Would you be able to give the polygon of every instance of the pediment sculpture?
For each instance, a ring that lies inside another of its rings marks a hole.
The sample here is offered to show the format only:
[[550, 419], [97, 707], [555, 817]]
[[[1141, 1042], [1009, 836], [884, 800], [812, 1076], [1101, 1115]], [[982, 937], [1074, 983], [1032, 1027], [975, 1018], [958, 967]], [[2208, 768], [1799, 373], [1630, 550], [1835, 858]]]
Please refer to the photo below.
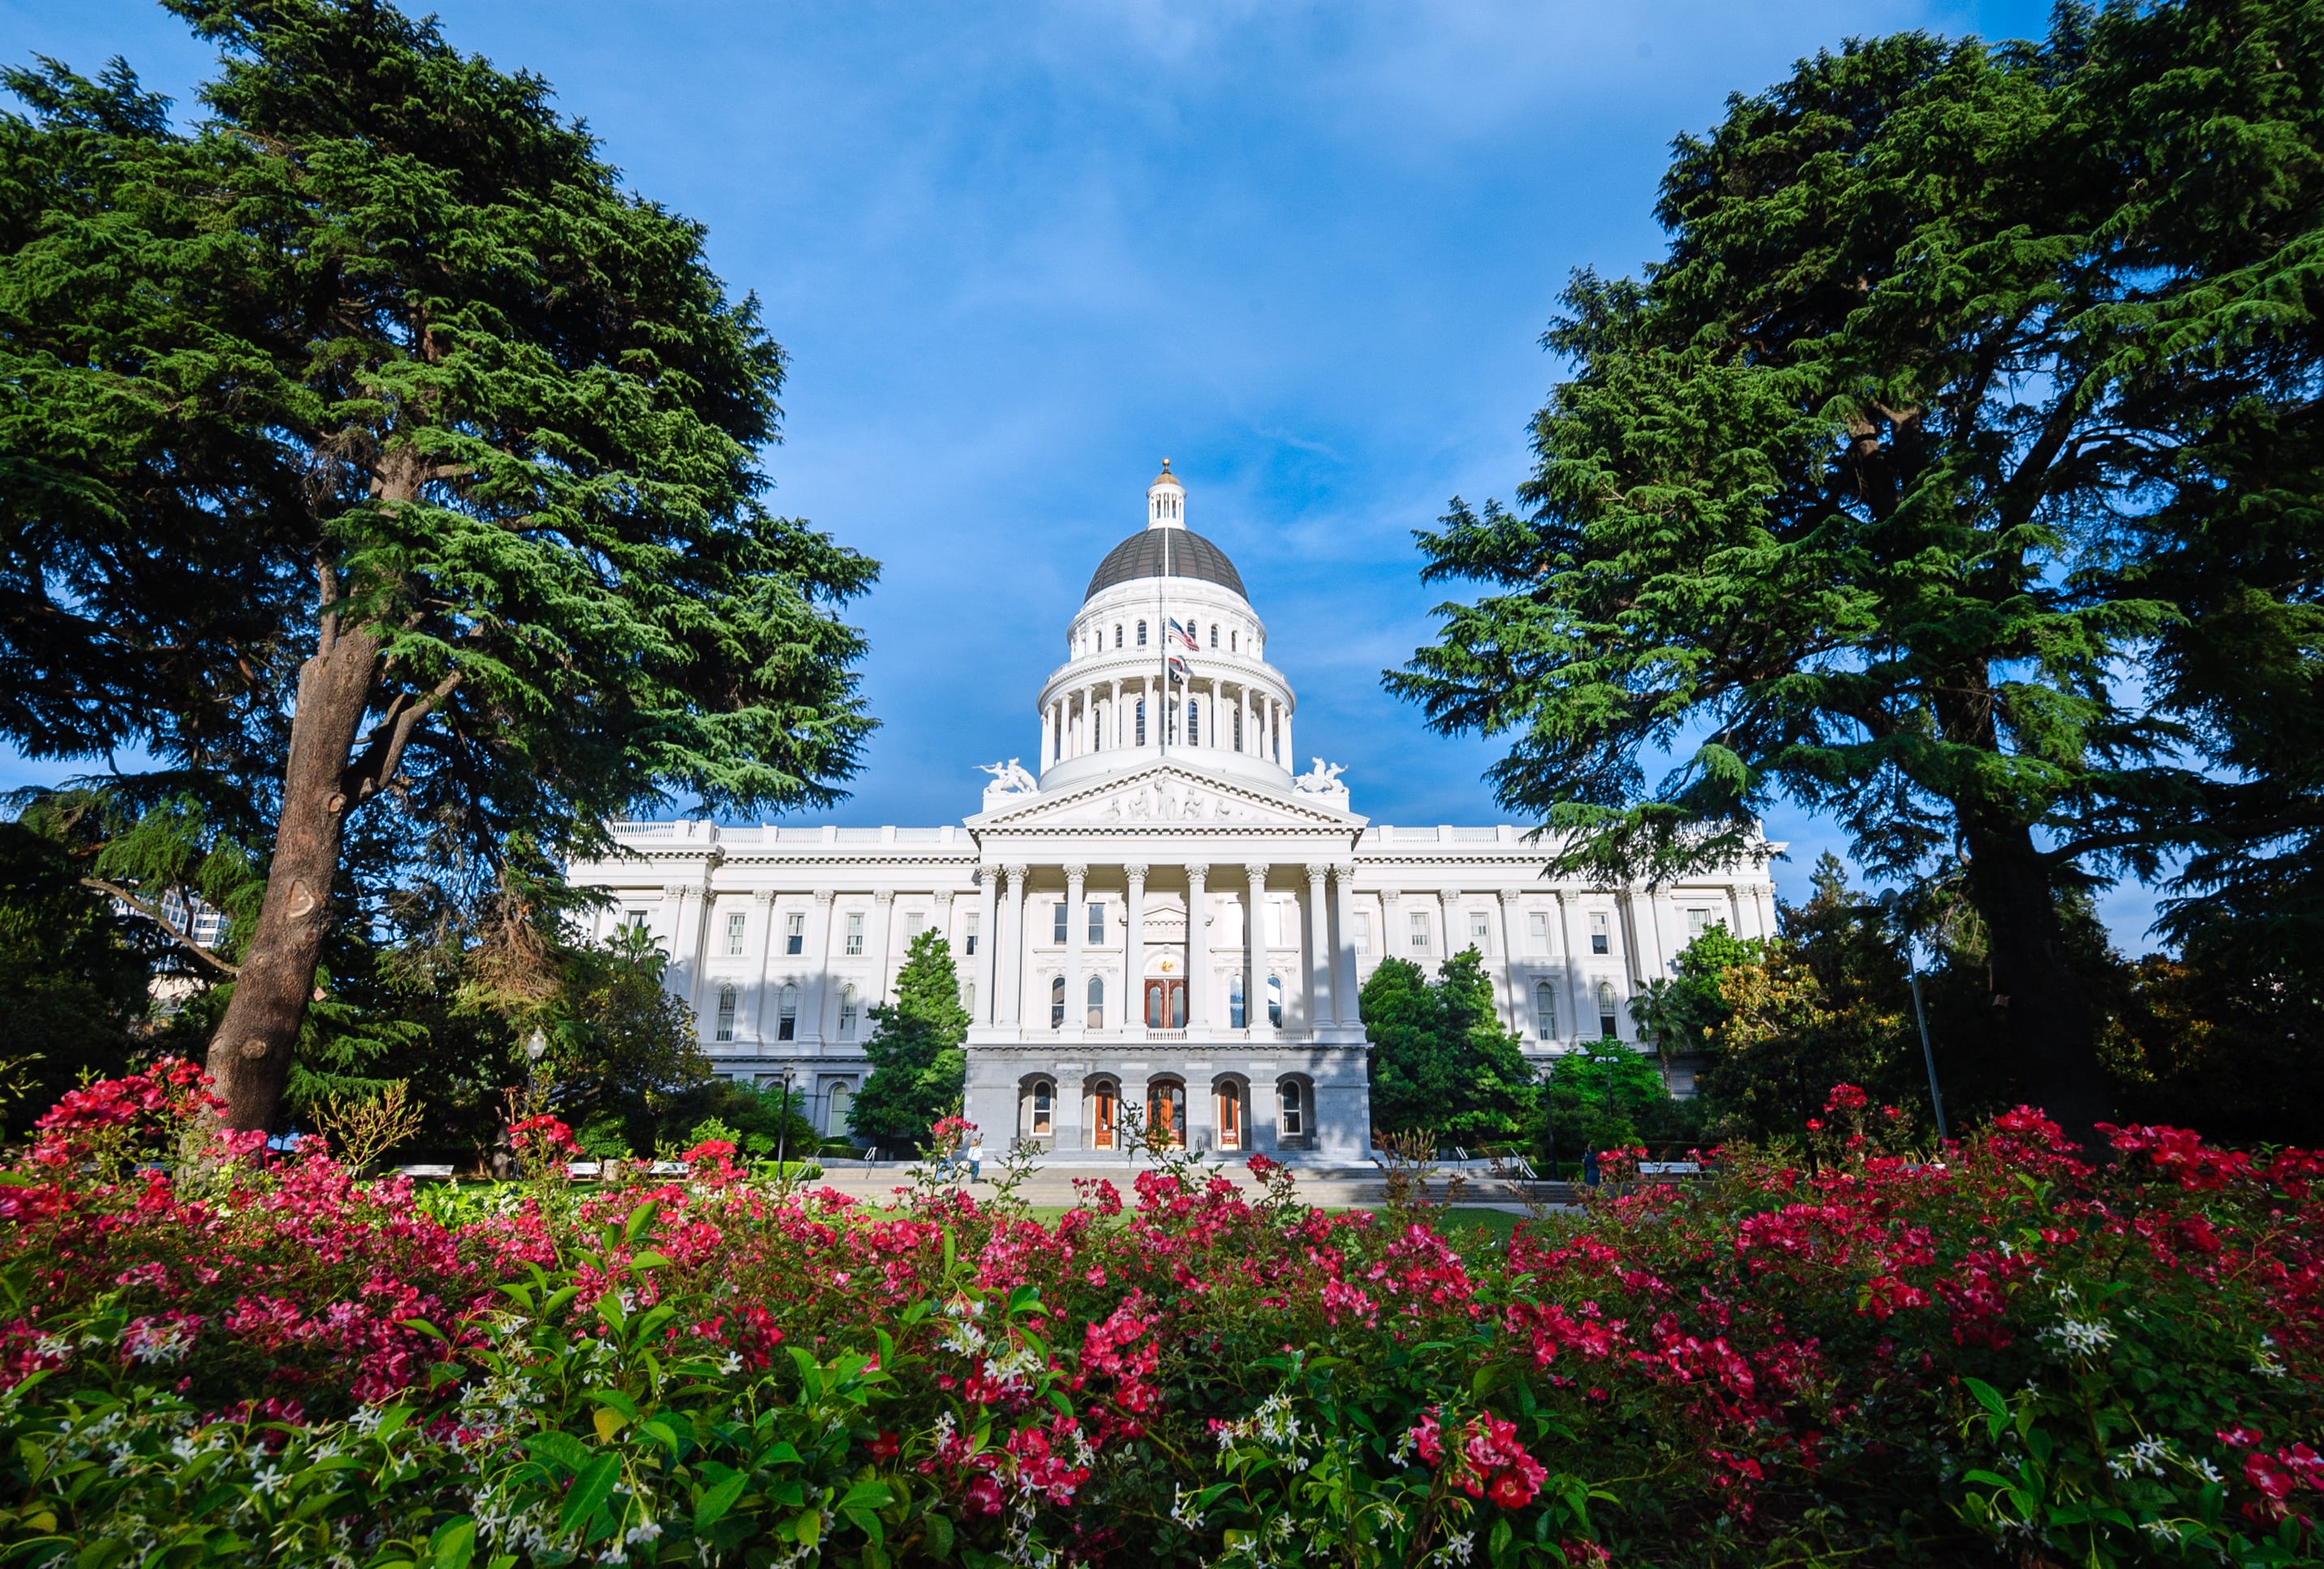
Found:
[[1038, 783], [1034, 775], [1021, 766], [1019, 758], [1013, 757], [1003, 762], [980, 766], [980, 770], [992, 775], [993, 782], [985, 787], [986, 796], [1038, 794]]

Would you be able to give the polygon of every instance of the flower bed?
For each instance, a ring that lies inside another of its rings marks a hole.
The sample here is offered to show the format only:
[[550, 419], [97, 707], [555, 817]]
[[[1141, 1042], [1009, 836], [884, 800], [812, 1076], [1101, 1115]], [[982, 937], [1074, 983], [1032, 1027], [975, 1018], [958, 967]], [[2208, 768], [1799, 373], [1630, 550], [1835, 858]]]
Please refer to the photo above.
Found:
[[[929, 1184], [886, 1207], [755, 1185], [721, 1149], [696, 1151], [690, 1179], [576, 1192], [549, 1157], [526, 1185], [419, 1192], [401, 1179], [358, 1182], [314, 1146], [273, 1161], [239, 1144], [150, 1170], [140, 1156], [186, 1150], [205, 1091], [180, 1064], [69, 1096], [0, 1188], [0, 1537], [18, 1564], [1767, 1564], [1988, 1561], [1998, 1546], [2024, 1563], [2313, 1562], [2324, 1289], [2315, 1157], [2218, 1152], [2176, 1129], [2117, 1130], [2115, 1160], [2093, 1171], [2035, 1115], [2006, 1117], [1932, 1166], [1881, 1150], [1877, 1114], [1837, 1095], [1812, 1170], [1736, 1153], [1706, 1182], [1641, 1188], [1463, 1256], [1418, 1213], [1323, 1214], [1299, 1205], [1288, 1173], [1259, 1159], [1257, 1196], [1183, 1160], [1139, 1175], [1130, 1197], [1099, 1181], [1054, 1225]], [[551, 1158], [556, 1129], [527, 1133]]]

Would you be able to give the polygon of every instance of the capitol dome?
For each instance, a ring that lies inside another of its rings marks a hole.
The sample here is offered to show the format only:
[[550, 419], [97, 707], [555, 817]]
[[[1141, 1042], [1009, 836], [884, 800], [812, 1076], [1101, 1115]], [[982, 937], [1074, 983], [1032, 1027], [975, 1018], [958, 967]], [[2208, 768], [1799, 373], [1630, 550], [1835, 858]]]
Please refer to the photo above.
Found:
[[1106, 589], [1135, 580], [1168, 576], [1193, 579], [1224, 586], [1240, 598], [1249, 598], [1243, 583], [1231, 561], [1216, 544], [1184, 527], [1144, 528], [1114, 546], [1100, 563], [1084, 593], [1085, 603]]

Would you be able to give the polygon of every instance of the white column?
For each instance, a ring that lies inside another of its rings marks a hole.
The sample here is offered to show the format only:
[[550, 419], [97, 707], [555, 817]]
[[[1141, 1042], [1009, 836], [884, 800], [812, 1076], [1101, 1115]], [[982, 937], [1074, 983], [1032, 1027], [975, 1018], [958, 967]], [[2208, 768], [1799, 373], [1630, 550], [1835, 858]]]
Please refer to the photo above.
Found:
[[1458, 935], [1458, 922], [1460, 913], [1458, 890], [1440, 890], [1437, 895], [1440, 907], [1439, 925], [1441, 951], [1438, 957], [1439, 964], [1450, 959], [1464, 944]]
[[[1130, 1040], [1143, 1039], [1145, 1028], [1143, 908], [1148, 866], [1132, 863], [1123, 867], [1127, 883], [1125, 936], [1125, 998], [1124, 1021]], [[1125, 1096], [1130, 1092], [1127, 1083], [1122, 1087]]]
[[1004, 918], [1004, 938], [996, 955], [996, 989], [1000, 995], [997, 1022], [1003, 1026], [1019, 1025], [1022, 998], [1025, 882], [1028, 867], [1023, 864], [1013, 864], [1005, 867], [1008, 884]]
[[774, 922], [774, 892], [761, 887], [752, 892], [752, 918], [760, 927], [760, 944], [758, 977], [751, 1018], [752, 1033], [761, 1043], [772, 1040], [773, 1032], [769, 1024], [770, 1017], [769, 977]]
[[1121, 695], [1123, 683], [1117, 678], [1108, 682], [1109, 691], [1108, 718], [1111, 733], [1109, 744], [1111, 748], [1118, 749], [1124, 745]]
[[1282, 713], [1282, 762], [1295, 775], [1299, 772], [1296, 766], [1297, 753], [1293, 738], [1292, 725], [1293, 716], [1291, 709], [1286, 704]]
[[1579, 961], [1580, 946], [1573, 923], [1578, 912], [1574, 902], [1569, 901], [1562, 891], [1553, 893], [1559, 909], [1559, 925], [1564, 950], [1569, 1009], [1565, 1023], [1572, 1040], [1578, 1041], [1584, 1038], [1582, 1021], [1586, 1014], [1591, 1016], [1594, 1027], [1594, 998], [1585, 1004], [1583, 989], [1586, 983]]
[[1306, 947], [1310, 1025], [1317, 1030], [1333, 1022], [1332, 971], [1326, 883], [1331, 867], [1323, 863], [1309, 863], [1305, 867], [1308, 884]]
[[1087, 867], [1082, 863], [1066, 865], [1066, 958], [1064, 1033], [1070, 1039], [1084, 1035], [1086, 1007], [1084, 974], [1084, 907]]
[[975, 1006], [972, 1011], [973, 1023], [989, 1023], [997, 1021], [997, 989], [993, 982], [999, 931], [998, 922], [999, 903], [997, 886], [1001, 869], [991, 865], [981, 865], [974, 869], [977, 882], [977, 952], [969, 957], [969, 971], [975, 992]]
[[1503, 973], [1508, 993], [1510, 1022], [1526, 1040], [1534, 1041], [1535, 1034], [1527, 1016], [1526, 1001], [1518, 977], [1520, 892], [1513, 889], [1499, 890], [1501, 918], [1503, 950]]
[[1381, 891], [1382, 922], [1381, 945], [1378, 956], [1383, 961], [1389, 958], [1411, 958], [1407, 935], [1401, 933], [1398, 918], [1400, 913], [1400, 891], [1391, 888]]
[[807, 936], [805, 957], [813, 963], [801, 1008], [798, 1036], [821, 1041], [831, 1038], [826, 1023], [826, 1012], [831, 993], [830, 977], [835, 890], [825, 888], [813, 891], [814, 906]]
[[891, 957], [894, 953], [895, 892], [891, 889], [879, 889], [874, 892], [873, 922], [876, 931], [872, 986], [866, 1005], [873, 1002], [885, 1003], [888, 999], [888, 973]]
[[1255, 694], [1247, 682], [1241, 689], [1239, 698], [1239, 705], [1243, 714], [1243, 740], [1240, 749], [1246, 755], [1256, 755], [1260, 749], [1258, 745], [1257, 727], [1258, 721], [1254, 711]]
[[[1267, 863], [1256, 862], [1245, 866], [1248, 883], [1245, 943], [1245, 1025], [1257, 1038], [1271, 1033], [1266, 1013], [1267, 949], [1265, 934], [1266, 891], [1269, 867]], [[1254, 1085], [1255, 1096], [1259, 1089]]]
[[1261, 734], [1259, 754], [1268, 759], [1279, 765], [1282, 760], [1279, 749], [1275, 743], [1277, 733], [1279, 706], [1271, 693], [1265, 698], [1264, 728]]
[[1336, 1018], [1342, 1025], [1361, 1025], [1356, 954], [1353, 948], [1353, 884], [1356, 868], [1352, 862], [1335, 865], [1333, 876], [1333, 986]]
[[1187, 964], [1187, 1025], [1190, 1032], [1208, 1027], [1208, 989], [1210, 978], [1207, 942], [1206, 889], [1207, 866], [1197, 863], [1185, 867], [1188, 882]]

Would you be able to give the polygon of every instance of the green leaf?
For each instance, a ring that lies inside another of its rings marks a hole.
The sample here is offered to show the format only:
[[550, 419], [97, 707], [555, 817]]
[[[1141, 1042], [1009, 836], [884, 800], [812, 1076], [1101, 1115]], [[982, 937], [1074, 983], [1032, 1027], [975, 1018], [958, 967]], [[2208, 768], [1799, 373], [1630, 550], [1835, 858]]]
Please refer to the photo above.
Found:
[[749, 1479], [745, 1474], [736, 1473], [726, 1478], [704, 1492], [694, 1511], [694, 1526], [696, 1532], [706, 1532], [726, 1515], [745, 1491]]
[[582, 1469], [575, 1479], [558, 1514], [560, 1528], [568, 1533], [579, 1532], [608, 1500], [622, 1473], [622, 1459], [618, 1452], [603, 1454]]
[[1997, 1415], [2006, 1415], [2006, 1402], [1997, 1390], [1984, 1381], [1972, 1376], [1964, 1376], [1962, 1382], [1978, 1402], [1987, 1410]]
[[922, 1523], [927, 1549], [931, 1556], [938, 1560], [948, 1558], [952, 1554], [954, 1536], [953, 1525], [947, 1517], [940, 1512], [932, 1510], [923, 1518]]
[[434, 1569], [469, 1569], [476, 1546], [477, 1523], [473, 1517], [464, 1515], [446, 1522], [430, 1534], [429, 1546]]

